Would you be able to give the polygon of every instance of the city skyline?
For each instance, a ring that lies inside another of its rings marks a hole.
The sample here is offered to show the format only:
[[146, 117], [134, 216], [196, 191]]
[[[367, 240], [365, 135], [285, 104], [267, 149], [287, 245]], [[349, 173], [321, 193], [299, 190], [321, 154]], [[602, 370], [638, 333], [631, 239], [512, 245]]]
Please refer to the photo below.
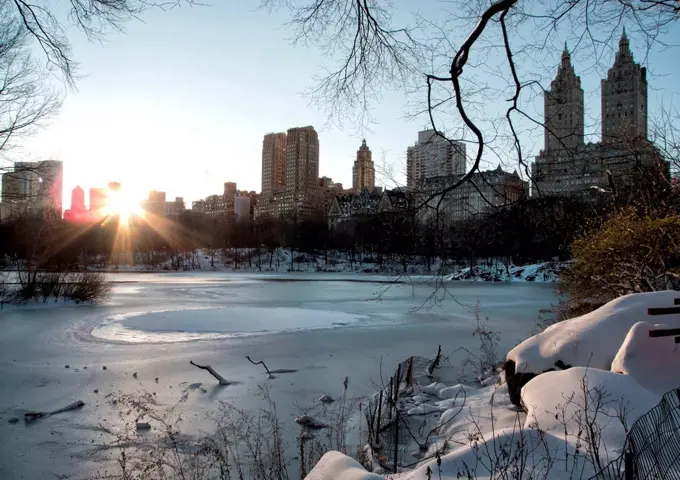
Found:
[[[322, 140], [321, 173], [350, 186], [356, 146], [364, 136], [370, 139], [376, 165], [385, 157], [394, 166], [397, 179], [405, 184], [405, 151], [414, 132], [428, 128], [426, 118], [408, 118], [402, 93], [386, 91], [378, 107], [372, 113], [377, 123], [367, 132], [360, 132], [356, 125], [324, 127], [327, 113], [301, 95], [324, 64], [323, 54], [311, 48], [300, 50], [290, 45], [287, 32], [279, 27], [286, 21], [285, 15], [269, 15], [239, 3], [202, 8], [178, 9], [165, 12], [150, 11], [143, 22], [130, 22], [124, 35], [114, 35], [104, 44], [91, 44], [76, 35], [72, 47], [84, 73], [77, 92], [68, 94], [60, 115], [46, 129], [24, 142], [24, 147], [11, 154], [14, 161], [54, 158], [65, 162], [64, 195], [78, 184], [85, 188], [117, 179], [134, 191], [141, 200], [151, 187], [166, 191], [170, 197], [182, 195], [189, 201], [203, 197], [207, 191], [218, 191], [223, 180], [233, 180], [249, 190], [259, 190], [262, 135], [283, 125], [316, 125]], [[673, 74], [678, 72], [677, 62], [672, 62], [673, 51], [652, 50], [643, 63], [654, 66], [649, 79], [656, 86], [649, 99], [650, 117], [662, 101], [669, 103]], [[585, 136], [598, 135], [600, 74], [586, 59], [584, 51], [574, 55], [586, 95], [586, 118], [591, 126]], [[281, 70], [274, 88], [268, 79], [260, 78], [255, 67], [266, 59], [274, 59], [269, 68]], [[543, 139], [540, 131], [534, 131], [527, 141], [527, 159], [538, 152]], [[230, 62], [217, 62], [223, 45], [239, 44]], [[544, 66], [546, 86], [555, 66], [554, 55], [537, 60]], [[180, 28], [192, 31], [191, 41], [182, 40], [175, 34]], [[187, 73], [180, 79], [166, 75], [176, 67]], [[492, 168], [499, 162], [487, 157], [483, 168]], [[542, 99], [536, 99], [534, 111], [542, 109]], [[429, 4], [423, 8], [430, 11], [443, 8]], [[130, 81], [129, 72], [135, 70], [135, 81]], [[259, 42], [247, 41], [255, 34]], [[638, 58], [644, 57], [639, 46]]]

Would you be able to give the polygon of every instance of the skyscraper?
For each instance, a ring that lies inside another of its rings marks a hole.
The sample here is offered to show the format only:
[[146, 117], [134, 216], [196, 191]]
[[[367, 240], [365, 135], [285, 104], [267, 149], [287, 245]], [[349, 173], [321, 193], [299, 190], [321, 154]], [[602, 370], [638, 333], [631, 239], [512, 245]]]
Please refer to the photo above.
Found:
[[571, 60], [570, 54], [565, 44], [557, 74], [544, 96], [544, 118], [545, 131], [544, 136], [545, 150], [568, 150], [572, 152], [584, 145], [584, 94], [581, 86], [580, 77], [576, 76]]
[[237, 183], [233, 182], [225, 182], [224, 185], [224, 196], [227, 197], [234, 197], [237, 193]]
[[85, 210], [85, 195], [84, 191], [80, 186], [76, 186], [72, 191], [71, 196], [71, 211], [74, 216], [78, 216], [83, 214]]
[[46, 160], [37, 162], [39, 205], [43, 208], [51, 208], [59, 212], [60, 217], [63, 207], [63, 162], [55, 160]]
[[166, 192], [153, 190], [148, 193], [148, 199], [142, 203], [143, 207], [145, 211], [162, 217], [165, 213], [166, 201]]
[[27, 195], [24, 195], [24, 181], [22, 173], [13, 171], [2, 173], [2, 203], [16, 203], [20, 201], [27, 200]]
[[104, 188], [89, 188], [89, 211], [97, 215], [101, 215], [106, 206], [107, 198], [106, 192]]
[[286, 160], [285, 191], [306, 191], [316, 188], [319, 174], [319, 145], [318, 134], [312, 126], [305, 127], [298, 127], [289, 129], [287, 133], [286, 144]]
[[62, 161], [47, 160], [36, 162], [15, 162], [13, 171], [4, 173], [2, 177], [3, 185], [2, 202], [23, 203], [32, 209], [53, 209], [61, 214], [62, 209], [63, 165]]
[[372, 160], [371, 150], [367, 146], [365, 138], [357, 153], [356, 159], [353, 166], [353, 190], [358, 193], [362, 188], [366, 188], [370, 192], [374, 191], [375, 183], [375, 172], [374, 163]]
[[262, 160], [262, 196], [269, 199], [273, 193], [283, 190], [285, 186], [286, 168], [286, 133], [270, 133], [265, 136], [263, 141]]
[[461, 142], [448, 140], [436, 134], [434, 130], [426, 130], [418, 133], [418, 140], [414, 145], [407, 148], [407, 186], [416, 187], [420, 181], [430, 178], [460, 174], [464, 174], [466, 170], [466, 145]]
[[615, 58], [614, 65], [608, 71], [607, 78], [601, 81], [602, 99], [602, 128], [603, 142], [607, 143], [616, 142], [629, 142], [635, 139], [647, 139], [647, 91], [646, 68], [642, 67], [634, 61], [626, 34], [624, 30], [619, 42], [619, 49]]

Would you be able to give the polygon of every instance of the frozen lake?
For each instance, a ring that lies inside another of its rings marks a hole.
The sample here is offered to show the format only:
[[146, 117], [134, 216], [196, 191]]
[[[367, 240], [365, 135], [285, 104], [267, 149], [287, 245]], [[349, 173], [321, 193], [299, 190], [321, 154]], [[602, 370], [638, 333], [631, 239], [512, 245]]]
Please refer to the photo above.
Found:
[[[115, 424], [116, 416], [105, 394], [153, 392], [161, 405], [173, 406], [182, 398], [180, 409], [192, 418], [186, 427], [197, 435], [211, 429], [205, 415], [215, 410], [218, 400], [230, 401], [243, 408], [257, 407], [257, 386], [266, 382], [285, 422], [324, 393], [340, 394], [344, 377], [349, 375], [351, 395], [371, 395], [380, 379], [380, 367], [389, 376], [399, 362], [412, 355], [433, 357], [439, 343], [453, 363], [462, 361], [466, 354], [454, 351], [462, 346], [475, 351], [474, 312], [477, 301], [492, 330], [500, 332], [502, 354], [529, 334], [536, 322], [538, 311], [556, 300], [550, 285], [527, 283], [451, 283], [435, 293], [438, 301], [432, 304], [434, 284], [418, 277], [390, 285], [389, 278], [338, 274], [275, 274], [192, 273], [188, 274], [113, 274], [115, 285], [106, 304], [98, 306], [26, 306], [0, 311], [0, 478], [54, 478], [55, 474], [69, 476], [103, 468], [91, 451], [107, 441], [98, 426]], [[85, 408], [51, 417], [32, 424], [9, 424], [7, 420], [28, 410], [52, 410], [83, 399]], [[264, 359], [269, 367], [299, 370], [270, 380], [244, 358]], [[219, 388], [208, 374], [191, 366], [188, 360], [211, 365], [235, 385]], [[204, 391], [186, 386], [201, 381]]]

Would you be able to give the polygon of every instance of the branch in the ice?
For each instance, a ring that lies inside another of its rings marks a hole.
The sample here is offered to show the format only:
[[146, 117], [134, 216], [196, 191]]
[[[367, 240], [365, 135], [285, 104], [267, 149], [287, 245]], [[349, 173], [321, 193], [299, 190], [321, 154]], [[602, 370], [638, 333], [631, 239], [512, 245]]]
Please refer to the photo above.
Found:
[[256, 362], [252, 360], [249, 356], [246, 356], [246, 359], [248, 359], [250, 363], [251, 363], [255, 365], [259, 365], [261, 364], [265, 369], [268, 375], [268, 376], [273, 377], [274, 372], [275, 373], [293, 373], [297, 371], [298, 370], [292, 369], [278, 369], [270, 371], [266, 365], [263, 361]]
[[439, 365], [439, 364], [441, 357], [441, 345], [439, 345], [438, 348], [438, 352], [433, 362], [428, 366], [427, 371], [427, 376], [430, 377], [432, 376], [434, 371]]
[[206, 370], [213, 376], [217, 379], [220, 385], [229, 385], [230, 383], [219, 374], [209, 365], [204, 366], [200, 365], [197, 364], [192, 361], [189, 363], [196, 367], [201, 369]]
[[64, 412], [81, 408], [84, 406], [84, 401], [79, 400], [70, 404], [65, 407], [49, 412], [26, 412], [24, 415], [25, 420], [30, 422], [31, 421]]

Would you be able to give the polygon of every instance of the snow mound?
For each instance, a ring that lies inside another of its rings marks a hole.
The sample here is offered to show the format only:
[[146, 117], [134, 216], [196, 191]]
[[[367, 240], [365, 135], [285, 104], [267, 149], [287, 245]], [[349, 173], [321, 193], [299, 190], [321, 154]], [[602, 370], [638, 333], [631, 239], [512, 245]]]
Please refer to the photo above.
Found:
[[668, 337], [650, 338], [649, 329], [671, 328], [667, 325], [653, 325], [647, 322], [638, 322], [630, 330], [611, 365], [611, 371], [626, 374], [634, 378], [642, 386], [657, 393], [662, 394], [680, 386], [680, 371], [677, 367], [680, 363], [680, 350], [675, 343], [674, 337]]
[[464, 396], [469, 392], [473, 391], [473, 389], [460, 384], [458, 384], [453, 386], [440, 389], [437, 394], [438, 397], [443, 400], [453, 399], [460, 396]]
[[[632, 294], [620, 297], [587, 314], [552, 325], [540, 333], [522, 342], [508, 353], [507, 359], [515, 362], [515, 373], [540, 373], [553, 368], [559, 360], [568, 366], [587, 366], [608, 370], [633, 324], [648, 318], [647, 311], [649, 307], [672, 306], [675, 298], [680, 297], [680, 291], [661, 291], [648, 293]], [[663, 316], [664, 322], [675, 327], [680, 327], [680, 313]]]
[[581, 432], [581, 439], [585, 439], [590, 426], [597, 432], [599, 451], [608, 454], [602, 460], [607, 463], [621, 454], [626, 435], [626, 430], [620, 418], [625, 418], [625, 424], [629, 426], [660, 402], [661, 396], [641, 386], [632, 376], [619, 374], [610, 371], [581, 367], [575, 367], [567, 370], [548, 372], [534, 378], [525, 385], [522, 391], [522, 399], [527, 411], [525, 431], [531, 428], [538, 428], [566, 440], [575, 445], [579, 442], [579, 432]]
[[[575, 455], [575, 448], [553, 434], [531, 429], [519, 429], [511, 427], [497, 431], [495, 436], [457, 449], [450, 453], [441, 457], [441, 465], [437, 465], [436, 459], [423, 463], [415, 470], [403, 476], [398, 476], [399, 480], [425, 480], [430, 479], [453, 480], [478, 478], [482, 479], [497, 478], [548, 478], [552, 480], [573, 480], [575, 471], [583, 478], [591, 478], [595, 472], [590, 463], [583, 456]], [[518, 471], [520, 466], [524, 468], [523, 472]], [[428, 475], [428, 467], [433, 474]]]
[[382, 476], [368, 472], [355, 460], [337, 451], [332, 451], [325, 454], [305, 478], [307, 480], [385, 480]]
[[440, 390], [446, 387], [446, 385], [442, 383], [438, 382], [435, 382], [431, 384], [426, 386], [420, 387], [420, 391], [427, 394], [436, 396]]

